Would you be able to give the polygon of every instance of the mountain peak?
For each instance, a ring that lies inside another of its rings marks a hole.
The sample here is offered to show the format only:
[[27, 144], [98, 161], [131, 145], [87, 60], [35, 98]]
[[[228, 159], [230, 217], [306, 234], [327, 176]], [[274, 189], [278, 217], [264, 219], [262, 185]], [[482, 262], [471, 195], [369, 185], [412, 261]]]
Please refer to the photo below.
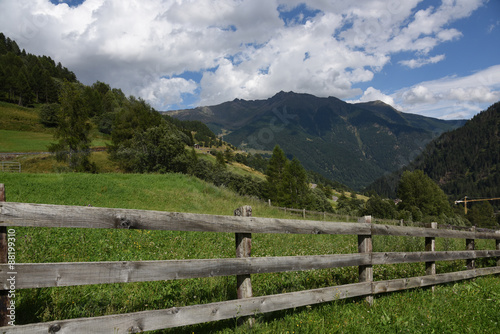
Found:
[[[356, 189], [366, 186], [385, 173], [394, 171], [410, 161], [413, 152], [420, 152], [426, 143], [442, 132], [455, 128], [458, 124], [397, 112], [394, 108], [383, 102], [377, 101], [358, 104], [350, 104], [333, 97], [318, 97], [310, 94], [280, 91], [271, 98], [251, 101], [237, 100], [209, 107], [211, 113], [203, 113], [201, 109], [187, 110], [175, 115], [179, 119], [201, 120], [217, 132], [222, 128], [231, 132], [223, 137], [233, 145], [247, 149], [255, 149], [262, 152], [269, 151], [277, 144], [288, 154], [296, 156], [307, 169], [313, 170]], [[388, 155], [396, 158], [387, 159]]]
[[281, 91], [277, 93], [269, 99], [275, 100], [280, 99], [281, 99], [294, 95], [296, 95], [296, 93], [292, 91], [286, 92], [282, 90], [283, 91]]

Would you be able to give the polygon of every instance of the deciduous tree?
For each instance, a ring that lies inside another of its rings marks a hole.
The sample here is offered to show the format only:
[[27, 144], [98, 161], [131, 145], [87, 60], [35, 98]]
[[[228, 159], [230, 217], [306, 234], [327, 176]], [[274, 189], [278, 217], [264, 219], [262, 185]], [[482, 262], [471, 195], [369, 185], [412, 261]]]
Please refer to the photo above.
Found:
[[81, 93], [76, 84], [65, 81], [61, 92], [60, 101], [60, 106], [58, 117], [58, 125], [54, 137], [58, 142], [50, 145], [49, 150], [56, 153], [57, 160], [67, 162], [71, 170], [76, 171], [95, 171], [95, 165], [90, 163], [89, 159], [90, 155], [90, 138], [89, 133], [91, 129], [86, 108]]

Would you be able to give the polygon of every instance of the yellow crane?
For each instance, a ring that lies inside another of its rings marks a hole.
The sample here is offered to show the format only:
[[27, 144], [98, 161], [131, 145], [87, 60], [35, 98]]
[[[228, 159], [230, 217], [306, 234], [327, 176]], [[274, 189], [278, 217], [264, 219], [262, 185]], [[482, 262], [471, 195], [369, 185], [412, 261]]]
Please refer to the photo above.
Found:
[[467, 204], [468, 202], [483, 201], [500, 200], [500, 197], [494, 198], [473, 199], [468, 199], [466, 195], [463, 200], [457, 200], [456, 199], [455, 204], [462, 203], [464, 203], [465, 213], [466, 215], [467, 213]]

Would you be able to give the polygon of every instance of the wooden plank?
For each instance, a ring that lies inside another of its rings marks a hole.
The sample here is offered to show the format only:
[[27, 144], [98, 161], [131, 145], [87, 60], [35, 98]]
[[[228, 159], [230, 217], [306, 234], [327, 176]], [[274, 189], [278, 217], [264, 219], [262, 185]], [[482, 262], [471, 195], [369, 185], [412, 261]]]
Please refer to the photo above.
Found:
[[[236, 258], [251, 258], [251, 250], [252, 240], [251, 233], [235, 233], [236, 249]], [[251, 278], [251, 274], [245, 274], [236, 276], [237, 282], [237, 299], [249, 298], [253, 297]], [[251, 206], [242, 206], [234, 211], [234, 216], [251, 217], [252, 213], [252, 209]], [[240, 324], [247, 323], [251, 327], [255, 324], [255, 319], [251, 317], [247, 318], [244, 317], [239, 319], [238, 323]]]
[[[372, 235], [358, 235], [358, 252], [361, 254], [367, 254], [372, 255], [373, 248], [372, 241]], [[373, 267], [371, 263], [367, 265], [360, 265], [358, 269], [359, 273], [359, 282], [373, 282]], [[371, 216], [364, 216], [358, 220], [358, 223], [364, 223], [371, 224]], [[371, 295], [366, 297], [366, 300], [370, 306], [373, 304], [373, 296]]]
[[[497, 239], [496, 242], [496, 250], [499, 251], [500, 251], [500, 240]], [[500, 255], [497, 259], [497, 266], [500, 266]], [[500, 235], [500, 230], [498, 231], [495, 232]]]
[[183, 231], [244, 233], [282, 233], [305, 234], [370, 234], [370, 228], [369, 224], [282, 219], [251, 217], [240, 217], [200, 214], [169, 212], [146, 210], [118, 209], [90, 207], [84, 207], [6, 202], [0, 204], [0, 226], [68, 227], [79, 228], [122, 228]]
[[487, 275], [500, 273], [500, 267], [490, 267], [459, 272], [394, 280], [359, 283], [260, 297], [251, 298], [161, 310], [145, 311], [125, 314], [57, 321], [16, 326], [1, 327], [0, 332], [8, 334], [42, 334], [54, 332], [61, 334], [72, 334], [80, 332], [84, 329], [87, 333], [129, 333], [170, 328], [257, 314], [270, 312], [342, 299], [369, 295], [373, 292], [377, 294], [445, 283]]
[[399, 291], [414, 288], [430, 286], [462, 280], [474, 278], [476, 277], [500, 273], [500, 267], [492, 267], [469, 270], [464, 271], [441, 274], [407, 278], [382, 281], [373, 282], [373, 293], [375, 294]]
[[[474, 250], [475, 248], [475, 239], [466, 239], [466, 250]], [[473, 259], [467, 259], [466, 264], [467, 269], [475, 269], [475, 260]], [[475, 226], [472, 226], [471, 229], [472, 232], [475, 232]]]
[[[435, 237], [426, 237], [425, 240], [425, 251], [428, 252], [434, 252], [436, 251], [435, 242]], [[426, 270], [426, 275], [435, 275], [436, 273], [436, 265], [435, 261], [427, 261], [429, 262], [425, 262]], [[432, 222], [429, 227], [433, 229], [437, 229], [437, 224], [436, 222]]]
[[[352, 266], [369, 265], [371, 258], [374, 265], [418, 262], [462, 260], [470, 258], [493, 257], [500, 257], [500, 250], [485, 250], [481, 251], [431, 252], [416, 252], [406, 253], [402, 252], [361, 254], [341, 254], [310, 256], [271, 257], [232, 259], [205, 259], [154, 261], [130, 261], [59, 263], [16, 264], [17, 279], [16, 284], [17, 289], [48, 287], [54, 287], [109, 283], [121, 283], [168, 280], [264, 273], [312, 270]], [[7, 264], [0, 265], [0, 288], [6, 289], [9, 269]]]
[[374, 265], [403, 263], [426, 262], [462, 260], [469, 259], [486, 258], [500, 256], [500, 252], [495, 250], [478, 250], [474, 251], [451, 251], [429, 252], [396, 252], [374, 253], [372, 255], [372, 262]]
[[492, 232], [482, 232], [464, 231], [452, 230], [436, 229], [412, 227], [406, 227], [386, 225], [377, 224], [373, 224], [372, 231], [372, 235], [383, 235], [402, 236], [425, 237], [459, 238], [467, 239], [500, 239], [500, 235]]
[[[274, 257], [209, 259], [150, 261], [123, 261], [97, 262], [16, 264], [17, 275], [16, 288], [21, 289], [30, 288], [55, 287], [111, 283], [121, 283], [168, 280], [208, 277], [240, 275], [248, 274], [312, 270], [361, 265], [370, 263], [370, 258], [368, 254], [335, 254], [331, 255]], [[7, 288], [8, 265], [0, 265], [0, 287]]]
[[56, 321], [9, 327], [1, 327], [0, 332], [10, 334], [44, 334], [53, 332], [57, 328], [57, 334], [70, 334], [79, 333], [83, 330], [87, 333], [113, 333], [117, 334], [124, 333], [132, 333], [176, 327], [258, 314], [293, 308], [366, 295], [371, 293], [371, 282], [344, 285], [289, 293], [206, 304], [159, 310], [145, 311], [133, 313], [78, 319]]

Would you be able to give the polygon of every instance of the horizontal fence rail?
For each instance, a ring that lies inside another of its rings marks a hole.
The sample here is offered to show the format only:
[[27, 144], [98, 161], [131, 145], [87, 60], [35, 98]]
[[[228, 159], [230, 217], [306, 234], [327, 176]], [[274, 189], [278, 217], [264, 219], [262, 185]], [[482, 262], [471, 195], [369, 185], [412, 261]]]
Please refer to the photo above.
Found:
[[[236, 233], [237, 258], [146, 261], [124, 261], [45, 263], [16, 263], [16, 289], [72, 286], [94, 284], [158, 281], [219, 276], [237, 276], [243, 290], [238, 290], [239, 299], [213, 303], [158, 310], [21, 325], [0, 327], [1, 333], [127, 333], [162, 329], [246, 316], [355, 297], [367, 297], [368, 302], [377, 294], [429, 286], [500, 273], [500, 231], [480, 229], [464, 230], [438, 229], [435, 223], [430, 227], [406, 227], [371, 223], [371, 217], [366, 217], [355, 223], [298, 220], [249, 217], [251, 210], [244, 207], [235, 210], [235, 216], [227, 216], [140, 210], [102, 208], [4, 202], [0, 193], [0, 244], [8, 229], [16, 226], [39, 227], [115, 229], [147, 229], [151, 230]], [[358, 253], [300, 256], [268, 257], [250, 257], [251, 233], [335, 234], [358, 235]], [[250, 274], [312, 270], [344, 267], [357, 266], [360, 274], [358, 283], [258, 297], [252, 297]], [[372, 239], [373, 235], [424, 237], [426, 250], [418, 252], [372, 252]], [[425, 262], [427, 275], [423, 276], [379, 281], [373, 281], [373, 266], [377, 265]], [[462, 251], [435, 251], [435, 237], [466, 239], [466, 249]], [[468, 270], [441, 274], [435, 273], [435, 261], [467, 260]], [[11, 269], [5, 260], [0, 265], [0, 289], [6, 292], [9, 288], [8, 281]], [[496, 249], [486, 250], [474, 250], [474, 239], [496, 239]], [[497, 258], [495, 267], [475, 268], [474, 261], [480, 258]], [[9, 300], [0, 300], [3, 308]]]
[[[500, 250], [486, 250], [482, 251], [428, 252], [405, 252], [358, 254], [340, 254], [309, 256], [268, 257], [240, 258], [149, 261], [126, 261], [88, 262], [16, 264], [16, 272], [18, 276], [16, 287], [21, 289], [34, 288], [71, 286], [110, 283], [122, 283], [156, 281], [251, 274], [313, 270], [365, 265], [374, 265], [474, 259], [500, 257]], [[2, 289], [8, 289], [9, 266], [3, 263], [0, 267], [0, 281]]]
[[0, 226], [62, 227], [73, 228], [98, 228], [133, 229], [204, 232], [259, 233], [326, 234], [380, 235], [480, 239], [493, 239], [500, 240], [500, 234], [494, 230], [480, 231], [469, 231], [436, 229], [415, 227], [404, 227], [380, 224], [313, 221], [252, 217], [227, 216], [142, 210], [68, 206], [60, 205], [32, 204], [9, 202], [0, 203]]

